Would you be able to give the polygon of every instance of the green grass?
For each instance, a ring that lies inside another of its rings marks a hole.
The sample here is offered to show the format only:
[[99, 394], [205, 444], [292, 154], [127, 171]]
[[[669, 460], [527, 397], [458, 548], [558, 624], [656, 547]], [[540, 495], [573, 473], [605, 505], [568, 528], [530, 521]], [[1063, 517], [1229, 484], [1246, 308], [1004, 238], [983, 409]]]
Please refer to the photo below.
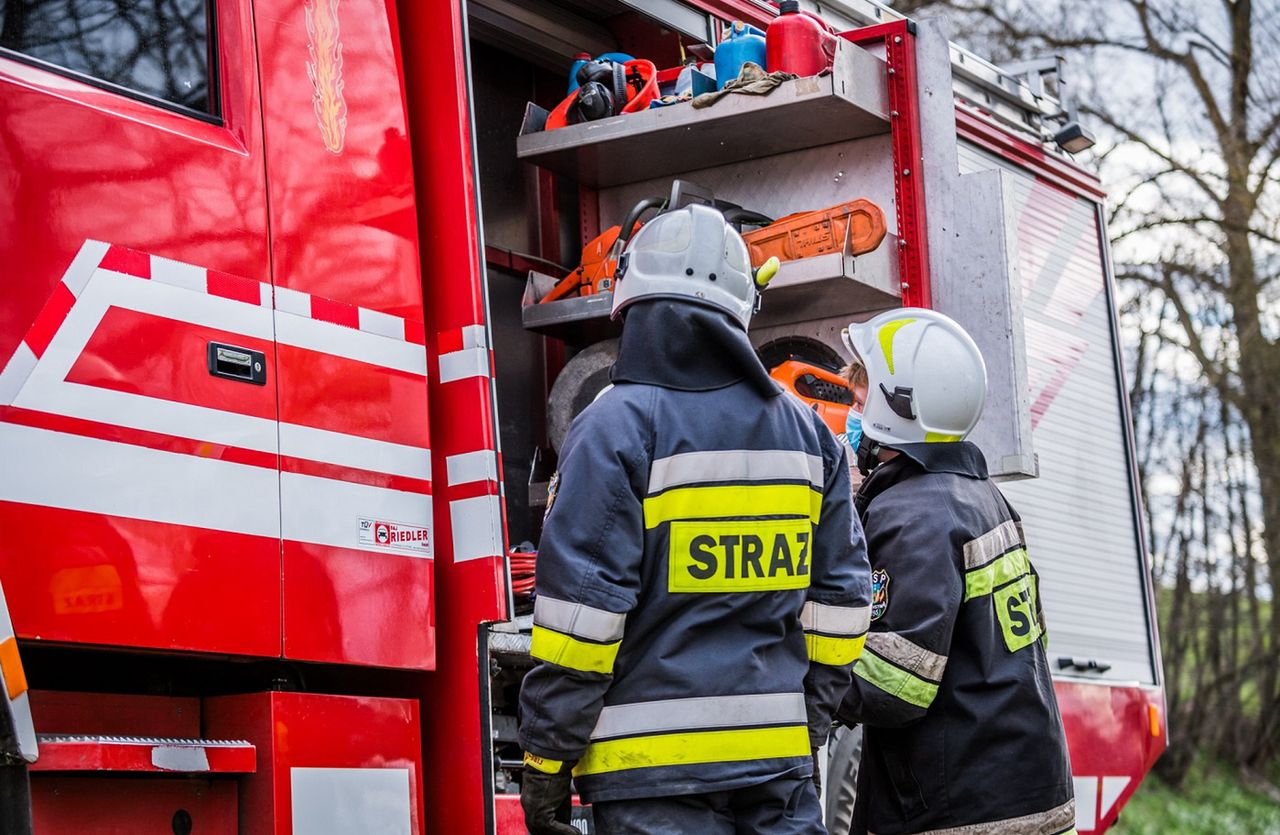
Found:
[[1178, 791], [1153, 775], [1148, 777], [1121, 813], [1119, 824], [1108, 832], [1112, 835], [1280, 835], [1280, 804], [1263, 793], [1252, 790], [1241, 783], [1237, 776], [1225, 768], [1202, 761], [1195, 766]]

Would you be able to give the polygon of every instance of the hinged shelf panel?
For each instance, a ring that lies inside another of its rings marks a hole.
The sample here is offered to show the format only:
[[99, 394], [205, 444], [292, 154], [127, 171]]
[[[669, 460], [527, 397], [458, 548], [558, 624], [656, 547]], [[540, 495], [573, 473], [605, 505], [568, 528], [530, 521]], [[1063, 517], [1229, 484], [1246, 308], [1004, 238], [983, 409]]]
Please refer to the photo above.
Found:
[[767, 95], [729, 94], [709, 108], [697, 109], [686, 103], [545, 131], [538, 129], [546, 113], [531, 106], [522, 135], [517, 138], [517, 157], [598, 189], [890, 132], [885, 62], [860, 48], [841, 40], [831, 74], [787, 80]]

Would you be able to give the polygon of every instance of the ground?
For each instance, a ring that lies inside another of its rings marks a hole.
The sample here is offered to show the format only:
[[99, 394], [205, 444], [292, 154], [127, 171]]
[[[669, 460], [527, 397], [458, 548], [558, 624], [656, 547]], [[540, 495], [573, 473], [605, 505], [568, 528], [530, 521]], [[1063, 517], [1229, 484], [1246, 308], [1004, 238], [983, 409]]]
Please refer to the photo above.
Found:
[[1119, 825], [1109, 831], [1109, 835], [1280, 835], [1280, 803], [1275, 796], [1246, 786], [1239, 775], [1222, 766], [1200, 762], [1187, 777], [1181, 788], [1175, 789], [1152, 774], [1122, 811]]

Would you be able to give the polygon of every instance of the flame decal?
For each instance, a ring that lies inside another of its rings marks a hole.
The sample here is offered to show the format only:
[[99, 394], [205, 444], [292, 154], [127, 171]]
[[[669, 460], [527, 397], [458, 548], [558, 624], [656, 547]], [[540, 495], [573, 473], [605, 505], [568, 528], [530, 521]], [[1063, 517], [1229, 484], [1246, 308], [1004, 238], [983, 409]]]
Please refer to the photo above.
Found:
[[335, 154], [341, 153], [344, 145], [347, 120], [347, 107], [343, 94], [344, 88], [342, 46], [339, 33], [338, 6], [341, 0], [308, 0], [304, 3], [310, 60], [307, 65], [307, 73], [313, 87], [313, 107], [319, 126], [322, 139], [327, 150]]

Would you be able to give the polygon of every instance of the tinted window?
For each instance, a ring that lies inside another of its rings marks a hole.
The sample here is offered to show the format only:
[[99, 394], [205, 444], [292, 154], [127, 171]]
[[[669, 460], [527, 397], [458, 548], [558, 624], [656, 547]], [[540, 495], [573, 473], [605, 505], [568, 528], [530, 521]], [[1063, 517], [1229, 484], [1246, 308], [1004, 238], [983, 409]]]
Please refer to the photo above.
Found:
[[210, 90], [209, 2], [205, 0], [0, 0], [0, 46], [28, 56], [119, 87], [206, 113], [213, 112]]

